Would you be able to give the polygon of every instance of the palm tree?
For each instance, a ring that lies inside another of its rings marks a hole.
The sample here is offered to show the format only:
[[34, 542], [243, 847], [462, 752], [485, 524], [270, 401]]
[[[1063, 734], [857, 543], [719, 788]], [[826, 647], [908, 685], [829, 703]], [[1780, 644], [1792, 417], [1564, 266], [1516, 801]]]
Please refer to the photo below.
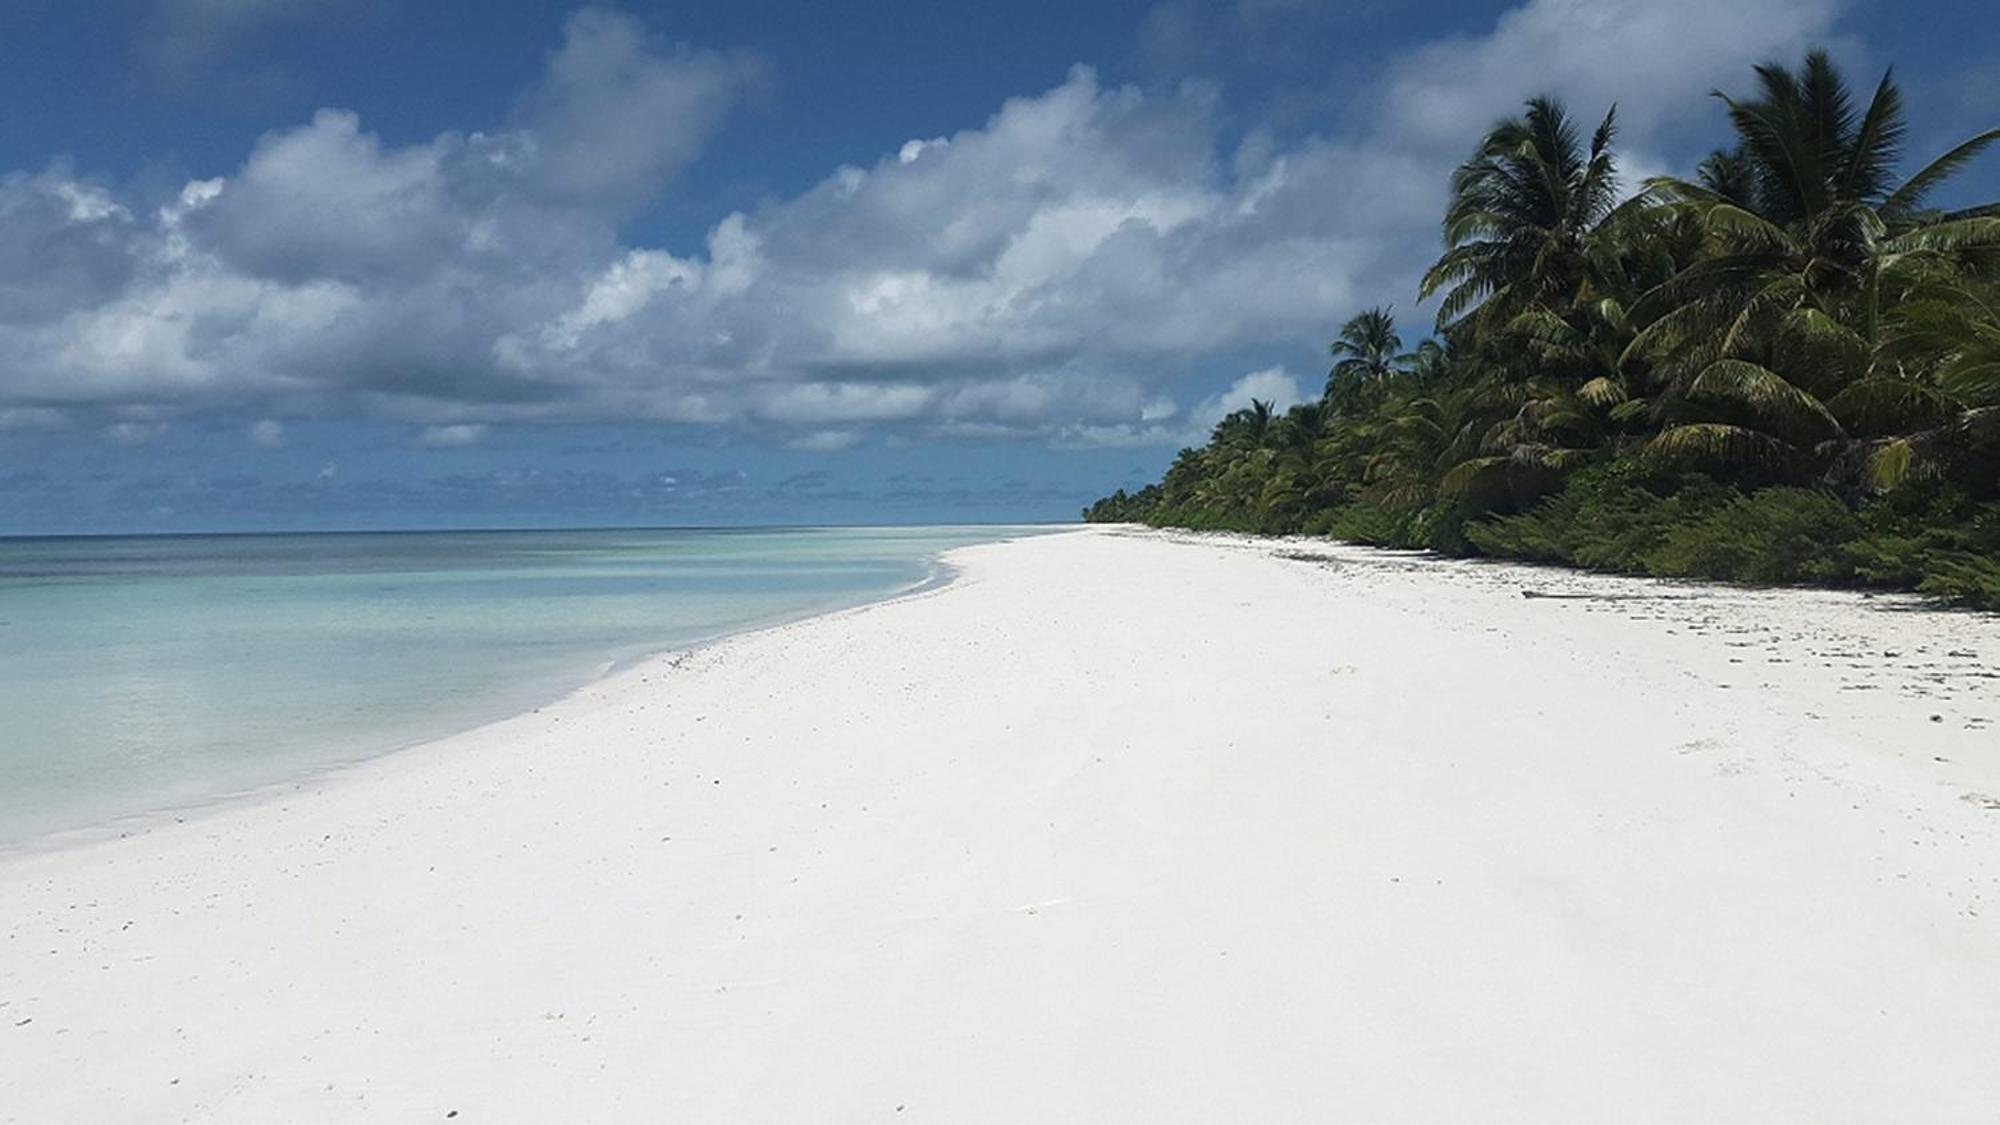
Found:
[[[1862, 431], [1872, 437], [1864, 469], [1869, 484], [1888, 489], [1913, 475], [1937, 476], [1959, 467], [1972, 471], [1953, 474], [1968, 479], [1982, 476], [2000, 487], [2000, 474], [1968, 465], [1983, 452], [1986, 462], [2000, 460], [2000, 288], [1970, 282], [1956, 287], [1929, 292], [1901, 304], [1890, 314], [1877, 358], [1881, 366], [1912, 367], [1917, 377], [1895, 381], [1905, 392], [1900, 396], [1861, 395], [1874, 381], [1855, 384], [1841, 398], [1854, 398], [1856, 412], [1876, 410], [1875, 398], [1884, 396], [1883, 419], [1903, 426], [1876, 425]], [[1862, 415], [1856, 429], [1875, 420]]]
[[[1739, 136], [1735, 149], [1712, 154], [1699, 169], [1697, 185], [1665, 177], [1650, 182], [1689, 198], [1729, 202], [1768, 222], [1813, 236], [1822, 250], [1865, 254], [1870, 225], [1894, 232], [1928, 220], [1922, 204], [1933, 191], [2000, 137], [2000, 128], [1989, 129], [1960, 143], [1899, 184], [1894, 177], [1907, 131], [1901, 95], [1890, 71], [1885, 73], [1864, 111], [1857, 118], [1848, 86], [1824, 50], [1813, 50], [1796, 72], [1773, 62], [1757, 67], [1758, 95], [1740, 100], [1717, 91]], [[1947, 220], [1973, 217], [1989, 209], [1978, 207], [1940, 216]]]
[[[1372, 308], [1341, 325], [1324, 396], [1281, 413], [1260, 401], [1220, 422], [1204, 449], [1183, 451], [1157, 486], [1106, 501], [1102, 510], [1188, 526], [1335, 533], [1401, 544], [1521, 552], [1523, 539], [1487, 539], [1485, 515], [1527, 511], [1584, 465], [1599, 466], [1529, 539], [1578, 526], [1696, 522], [1734, 486], [1762, 513], [1755, 489], [1773, 483], [1820, 484], [1885, 519], [1839, 552], [1861, 575], [1920, 575], [2000, 604], [2000, 350], [2000, 203], [1950, 210], [1934, 204], [1941, 185], [2000, 140], [2000, 128], [1975, 135], [1904, 178], [1905, 122], [1894, 81], [1852, 94], [1823, 52], [1798, 64], [1761, 66], [1747, 95], [1721, 98], [1736, 138], [1682, 179], [1651, 179], [1636, 197], [1617, 200], [1613, 114], [1589, 133], [1546, 97], [1494, 126], [1452, 178], [1442, 255], [1423, 276], [1422, 295], [1439, 297], [1436, 336], [1406, 354], [1390, 308]], [[1649, 568], [1640, 535], [1617, 532], [1616, 565]], [[1712, 486], [1640, 459], [1688, 459], [1712, 477]], [[1867, 492], [1928, 479], [1884, 498]], [[1797, 498], [1774, 495], [1772, 514]]]
[[1278, 443], [1288, 451], [1309, 454], [1325, 433], [1331, 414], [1323, 402], [1306, 402], [1292, 405], [1278, 422]]
[[1328, 348], [1336, 360], [1330, 377], [1352, 377], [1364, 379], [1384, 379], [1397, 372], [1397, 364], [1402, 358], [1402, 341], [1396, 330], [1392, 308], [1376, 307], [1365, 311], [1348, 320], [1342, 327], [1339, 336]]
[[1485, 136], [1472, 158], [1454, 172], [1444, 226], [1445, 254], [1424, 273], [1419, 291], [1423, 298], [1445, 291], [1437, 316], [1439, 330], [1469, 316], [1481, 335], [1497, 328], [1530, 306], [1569, 304], [1587, 275], [1593, 239], [1616, 204], [1617, 180], [1611, 145], [1616, 131], [1614, 106], [1591, 136], [1587, 149], [1563, 106], [1549, 97], [1528, 100], [1525, 115], [1500, 121]]
[[1412, 357], [1404, 354], [1391, 307], [1374, 307], [1351, 318], [1342, 326], [1338, 338], [1328, 347], [1334, 359], [1323, 394], [1323, 401], [1337, 410], [1351, 413], [1361, 405], [1369, 387], [1378, 387], [1403, 371], [1403, 367]]
[[1478, 426], [1474, 397], [1464, 391], [1440, 387], [1435, 393], [1419, 393], [1396, 404], [1364, 434], [1368, 449], [1360, 459], [1363, 484], [1358, 496], [1367, 502], [1389, 510], [1410, 510], [1423, 507], [1435, 499], [1441, 471], [1476, 451]]
[[1250, 406], [1233, 412], [1218, 422], [1213, 433], [1213, 444], [1245, 449], [1256, 449], [1264, 446], [1271, 432], [1276, 418], [1274, 401], [1253, 399]]
[[1425, 339], [1408, 355], [1408, 371], [1419, 389], [1443, 386], [1453, 375], [1454, 358], [1447, 343]]
[[1325, 481], [1318, 452], [1334, 413], [1324, 401], [1294, 404], [1273, 426], [1273, 444], [1276, 454], [1258, 502], [1262, 522], [1267, 526], [1296, 527], [1313, 504], [1326, 498], [1321, 494]]
[[1523, 116], [1498, 123], [1454, 175], [1445, 225], [1446, 252], [1422, 279], [1424, 297], [1447, 288], [1437, 319], [1446, 339], [1471, 345], [1483, 371], [1459, 410], [1464, 420], [1437, 478], [1438, 492], [1463, 499], [1529, 499], [1556, 486], [1563, 474], [1594, 459], [1605, 440], [1608, 415], [1630, 411], [1617, 363], [1632, 333], [1624, 308], [1640, 280], [1668, 275], [1677, 263], [1672, 239], [1636, 205], [1631, 214], [1616, 206], [1615, 109], [1607, 114], [1586, 145], [1563, 107], [1552, 99], [1536, 98]]
[[1906, 131], [1900, 92], [1887, 73], [1862, 113], [1826, 53], [1814, 50], [1797, 71], [1773, 63], [1757, 68], [1758, 94], [1742, 101], [1720, 94], [1739, 137], [1736, 147], [1705, 160], [1694, 182], [1664, 177], [1648, 182], [1649, 194], [1698, 217], [1712, 246], [1711, 256], [1653, 289], [1632, 311], [1643, 327], [1626, 350], [1627, 364], [1655, 367], [1662, 383], [1659, 414], [1668, 427], [1651, 444], [1659, 454], [1768, 466], [1798, 476], [1839, 452], [1851, 423], [1874, 419], [1899, 401], [1915, 410], [1936, 399], [1911, 382], [1907, 366], [1882, 363], [1884, 312], [1919, 293], [1954, 284], [1965, 268], [2000, 261], [2000, 224], [1984, 207], [1946, 214], [1922, 210], [1928, 194], [2000, 136], [2000, 129], [1987, 130], [1958, 145], [1898, 185], [1893, 176]]

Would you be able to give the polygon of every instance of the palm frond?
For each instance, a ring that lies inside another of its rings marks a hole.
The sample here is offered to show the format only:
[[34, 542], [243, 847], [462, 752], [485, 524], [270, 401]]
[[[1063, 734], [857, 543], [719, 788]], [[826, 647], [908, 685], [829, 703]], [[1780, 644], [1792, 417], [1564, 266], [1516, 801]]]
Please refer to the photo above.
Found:
[[2000, 126], [1981, 132], [1955, 146], [1916, 173], [1882, 201], [1879, 211], [1894, 221], [1906, 218], [1920, 207], [1924, 199], [1942, 183], [1960, 170], [1996, 141], [2000, 141]]
[[1437, 492], [1445, 497], [1462, 498], [1492, 487], [1496, 478], [1504, 480], [1504, 473], [1511, 460], [1510, 456], [1484, 456], [1461, 461], [1443, 474], [1438, 483]]
[[1768, 468], [1787, 467], [1795, 458], [1795, 452], [1779, 439], [1750, 428], [1720, 423], [1691, 423], [1673, 427], [1658, 434], [1645, 445], [1644, 452], [1653, 458], [1731, 465], [1747, 465]]
[[1937, 388], [1911, 379], [1877, 376], [1854, 381], [1826, 402], [1826, 407], [1849, 432], [1864, 434], [1885, 434], [1934, 427], [1956, 416], [1962, 408], [1957, 398]]
[[1769, 369], [1747, 361], [1724, 359], [1711, 364], [1700, 373], [1688, 388], [1690, 396], [1738, 403], [1782, 433], [1807, 443], [1843, 433], [1840, 423], [1821, 401]]
[[1926, 223], [1884, 241], [1882, 250], [1894, 254], [1929, 253], [1948, 255], [1988, 252], [2000, 252], [2000, 218], [1986, 217], [1973, 217]]
[[1893, 70], [1886, 71], [1868, 108], [1847, 158], [1841, 181], [1842, 193], [1853, 198], [1874, 198], [1884, 190], [1901, 153], [1902, 142], [1907, 131], [1900, 92], [1893, 80]]
[[1790, 251], [1795, 244], [1791, 236], [1781, 227], [1735, 204], [1724, 202], [1710, 207], [1704, 215], [1704, 221], [1711, 233], [1728, 243], [1739, 253], [1782, 253]]
[[1588, 381], [1578, 388], [1576, 394], [1578, 399], [1592, 406], [1602, 408], [1611, 408], [1627, 401], [1629, 397], [1627, 389], [1622, 381], [1611, 377], [1599, 376]]
[[1864, 475], [1869, 484], [1877, 490], [1886, 491], [1902, 483], [1909, 478], [1916, 463], [1915, 451], [1909, 439], [1896, 439], [1884, 443], [1870, 453], [1864, 467]]
[[2000, 402], [2000, 354], [1987, 353], [1961, 356], [1939, 370], [1938, 379], [1939, 385], [1954, 394], [1979, 403]]

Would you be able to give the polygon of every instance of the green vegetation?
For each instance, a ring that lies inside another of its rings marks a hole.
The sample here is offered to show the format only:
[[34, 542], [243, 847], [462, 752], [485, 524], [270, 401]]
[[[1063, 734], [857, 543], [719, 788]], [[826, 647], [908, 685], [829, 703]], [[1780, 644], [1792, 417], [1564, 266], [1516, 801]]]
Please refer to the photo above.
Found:
[[1762, 66], [1749, 96], [1720, 96], [1737, 143], [1704, 159], [1692, 179], [1658, 177], [1621, 202], [1611, 113], [1585, 138], [1562, 105], [1541, 97], [1493, 128], [1452, 178], [1442, 255], [1422, 277], [1420, 297], [1437, 300], [1435, 337], [1406, 352], [1389, 309], [1367, 309], [1341, 328], [1323, 397], [1280, 413], [1264, 401], [1221, 420], [1204, 448], [1183, 450], [1158, 483], [1091, 504], [1086, 519], [1203, 529], [1320, 534], [1371, 544], [1532, 560], [1631, 573], [1766, 583], [1857, 584], [1920, 590], [1964, 605], [2000, 609], [2000, 203], [1948, 212], [1926, 206], [1935, 189], [2000, 137], [1998, 128], [1963, 141], [1906, 179], [1896, 179], [1907, 127], [1897, 86], [1887, 75], [1861, 106], [1823, 52], [1811, 52], [1800, 67]]

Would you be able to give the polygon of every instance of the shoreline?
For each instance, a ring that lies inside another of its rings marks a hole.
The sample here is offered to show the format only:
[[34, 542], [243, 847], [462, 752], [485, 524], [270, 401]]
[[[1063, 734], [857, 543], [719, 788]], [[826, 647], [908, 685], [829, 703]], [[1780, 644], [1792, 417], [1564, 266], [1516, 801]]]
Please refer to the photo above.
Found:
[[1861, 595], [1719, 589], [1708, 599], [1616, 598], [1652, 580], [1535, 571], [1533, 585], [1584, 598], [1522, 599], [1522, 571], [1314, 543], [1309, 560], [1281, 558], [1284, 543], [1091, 529], [949, 551], [961, 574], [945, 586], [745, 634], [627, 668], [544, 709], [371, 761], [336, 778], [142, 836], [0, 861], [0, 893], [15, 905], [0, 982], [0, 1104], [19, 1118], [529, 1115], [698, 1119], [1395, 1119], [1400, 1120], [1979, 1119], [2000, 1096], [2000, 982], [1987, 972], [2000, 939], [2000, 759], [1990, 747], [2000, 711], [2000, 629], [1977, 617], [1860, 605]]
[[193, 794], [183, 799], [161, 799], [144, 809], [78, 824], [0, 838], [0, 864], [12, 857], [49, 854], [110, 840], [140, 837], [167, 825], [187, 823], [237, 806], [274, 800], [314, 783], [337, 780], [340, 775], [388, 757], [411, 752], [545, 710], [626, 671], [743, 636], [819, 617], [853, 611], [947, 587], [957, 575], [942, 551], [930, 558], [928, 576], [895, 590], [777, 616], [660, 647], [647, 647], [599, 662], [582, 679], [565, 678], [566, 688], [552, 684], [497, 705], [490, 717], [442, 731], [390, 740], [378, 748], [335, 756], [269, 779], [247, 784], [226, 783], [222, 778], [188, 784]]
[[1847, 595], [1861, 602], [1884, 602], [1909, 611], [1972, 616], [2000, 622], [2000, 610], [1982, 608], [1916, 590], [1872, 585], [1807, 582], [1761, 583], [1715, 578], [1645, 574], [1548, 560], [1472, 554], [1453, 556], [1429, 547], [1400, 547], [1339, 539], [1323, 534], [1236, 531], [1125, 523], [1096, 522], [1082, 525], [1111, 532], [1153, 536], [1192, 543], [1237, 543], [1247, 546], [1331, 548], [1387, 559], [1405, 559], [1620, 581], [1686, 591], [1782, 595], [1789, 593]]

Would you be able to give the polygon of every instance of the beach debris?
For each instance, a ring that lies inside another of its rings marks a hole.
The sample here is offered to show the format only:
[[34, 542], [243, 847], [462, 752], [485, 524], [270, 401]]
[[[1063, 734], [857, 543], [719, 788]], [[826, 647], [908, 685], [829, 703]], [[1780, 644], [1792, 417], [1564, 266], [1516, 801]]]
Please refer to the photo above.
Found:
[[1705, 594], [1596, 593], [1588, 592], [1558, 592], [1523, 588], [1520, 592], [1524, 598], [1531, 599], [1596, 601], [1686, 601], [1706, 598]]

